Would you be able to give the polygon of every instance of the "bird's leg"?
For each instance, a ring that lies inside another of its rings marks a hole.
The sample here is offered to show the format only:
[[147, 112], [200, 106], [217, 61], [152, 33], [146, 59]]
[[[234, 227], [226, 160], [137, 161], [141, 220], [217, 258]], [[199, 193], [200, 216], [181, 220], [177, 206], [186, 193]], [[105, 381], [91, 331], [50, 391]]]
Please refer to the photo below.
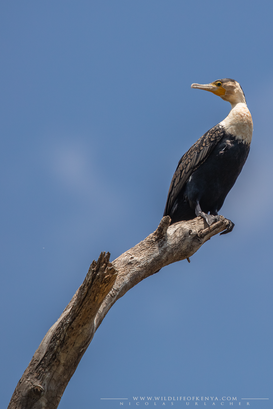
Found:
[[213, 223], [219, 221], [219, 216], [217, 214], [215, 215], [210, 214], [210, 215], [203, 212], [200, 206], [200, 204], [198, 200], [196, 203], [195, 212], [196, 216], [201, 216], [206, 222], [210, 227]]
[[[209, 226], [218, 221], [219, 221], [219, 217], [216, 211], [209, 215], [203, 212], [200, 206], [200, 204], [198, 200], [196, 203], [195, 212], [196, 216], [200, 216], [205, 219], [205, 220]], [[235, 225], [231, 220], [227, 219], [229, 223], [227, 227], [220, 235], [226, 234], [232, 231]]]

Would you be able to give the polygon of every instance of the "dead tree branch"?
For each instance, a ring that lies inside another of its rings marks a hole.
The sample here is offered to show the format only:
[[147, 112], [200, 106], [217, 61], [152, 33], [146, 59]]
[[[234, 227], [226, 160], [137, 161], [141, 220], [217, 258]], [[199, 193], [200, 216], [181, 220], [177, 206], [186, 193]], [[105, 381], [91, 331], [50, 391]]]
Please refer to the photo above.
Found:
[[213, 236], [225, 230], [230, 222], [221, 216], [219, 221], [208, 228], [203, 219], [199, 217], [189, 221], [177, 223], [170, 226], [170, 219], [168, 215], [161, 220], [157, 229], [145, 239], [119, 257], [111, 263], [109, 262], [110, 254], [101, 253], [97, 262], [93, 261], [85, 279], [58, 320], [48, 331], [34, 355], [18, 384], [11, 399], [8, 409], [56, 409], [68, 383], [103, 319], [113, 304], [129, 290], [141, 281], [159, 271], [162, 267], [180, 260], [188, 259], [208, 240]]

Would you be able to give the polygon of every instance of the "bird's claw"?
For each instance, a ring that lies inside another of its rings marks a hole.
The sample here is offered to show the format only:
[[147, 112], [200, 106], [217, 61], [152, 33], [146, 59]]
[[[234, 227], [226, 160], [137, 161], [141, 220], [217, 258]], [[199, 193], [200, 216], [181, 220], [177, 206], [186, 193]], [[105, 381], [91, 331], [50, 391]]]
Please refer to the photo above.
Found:
[[226, 230], [224, 230], [224, 231], [219, 234], [221, 235], [226, 234], [232, 231], [235, 225], [231, 220], [227, 219], [225, 219], [229, 222], [228, 223]]
[[200, 215], [206, 222], [208, 225], [209, 226], [210, 226], [215, 223], [219, 221], [220, 219], [219, 215], [215, 215], [207, 214], [203, 212], [201, 212]]

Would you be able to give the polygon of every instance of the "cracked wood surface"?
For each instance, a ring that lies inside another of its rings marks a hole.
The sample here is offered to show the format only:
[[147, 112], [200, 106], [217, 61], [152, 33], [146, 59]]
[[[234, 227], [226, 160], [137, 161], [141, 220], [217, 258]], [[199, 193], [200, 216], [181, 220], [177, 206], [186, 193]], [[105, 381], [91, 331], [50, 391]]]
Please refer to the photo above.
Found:
[[161, 268], [177, 261], [188, 259], [208, 240], [213, 236], [227, 229], [229, 221], [220, 215], [220, 220], [208, 228], [204, 220], [200, 217], [187, 221], [176, 223], [170, 226], [170, 216], [164, 216], [155, 232], [111, 262], [109, 253], [101, 253], [97, 262], [93, 261], [83, 283], [79, 288], [55, 324], [49, 329], [17, 385], [7, 409], [53, 409], [57, 408], [63, 393], [100, 324], [112, 305], [130, 289], [144, 279], [158, 272]]

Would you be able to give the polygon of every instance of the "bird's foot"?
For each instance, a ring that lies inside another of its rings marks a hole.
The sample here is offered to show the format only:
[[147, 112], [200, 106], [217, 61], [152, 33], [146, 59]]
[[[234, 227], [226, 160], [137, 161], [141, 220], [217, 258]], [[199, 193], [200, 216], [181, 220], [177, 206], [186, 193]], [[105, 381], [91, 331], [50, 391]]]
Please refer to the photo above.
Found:
[[227, 219], [226, 219], [228, 222], [226, 230], [225, 230], [221, 233], [219, 234], [221, 235], [226, 234], [232, 231], [235, 225], [231, 220]]
[[213, 223], [214, 223], [220, 220], [220, 216], [219, 215], [215, 215], [207, 214], [201, 211], [199, 214], [206, 222], [210, 227]]

